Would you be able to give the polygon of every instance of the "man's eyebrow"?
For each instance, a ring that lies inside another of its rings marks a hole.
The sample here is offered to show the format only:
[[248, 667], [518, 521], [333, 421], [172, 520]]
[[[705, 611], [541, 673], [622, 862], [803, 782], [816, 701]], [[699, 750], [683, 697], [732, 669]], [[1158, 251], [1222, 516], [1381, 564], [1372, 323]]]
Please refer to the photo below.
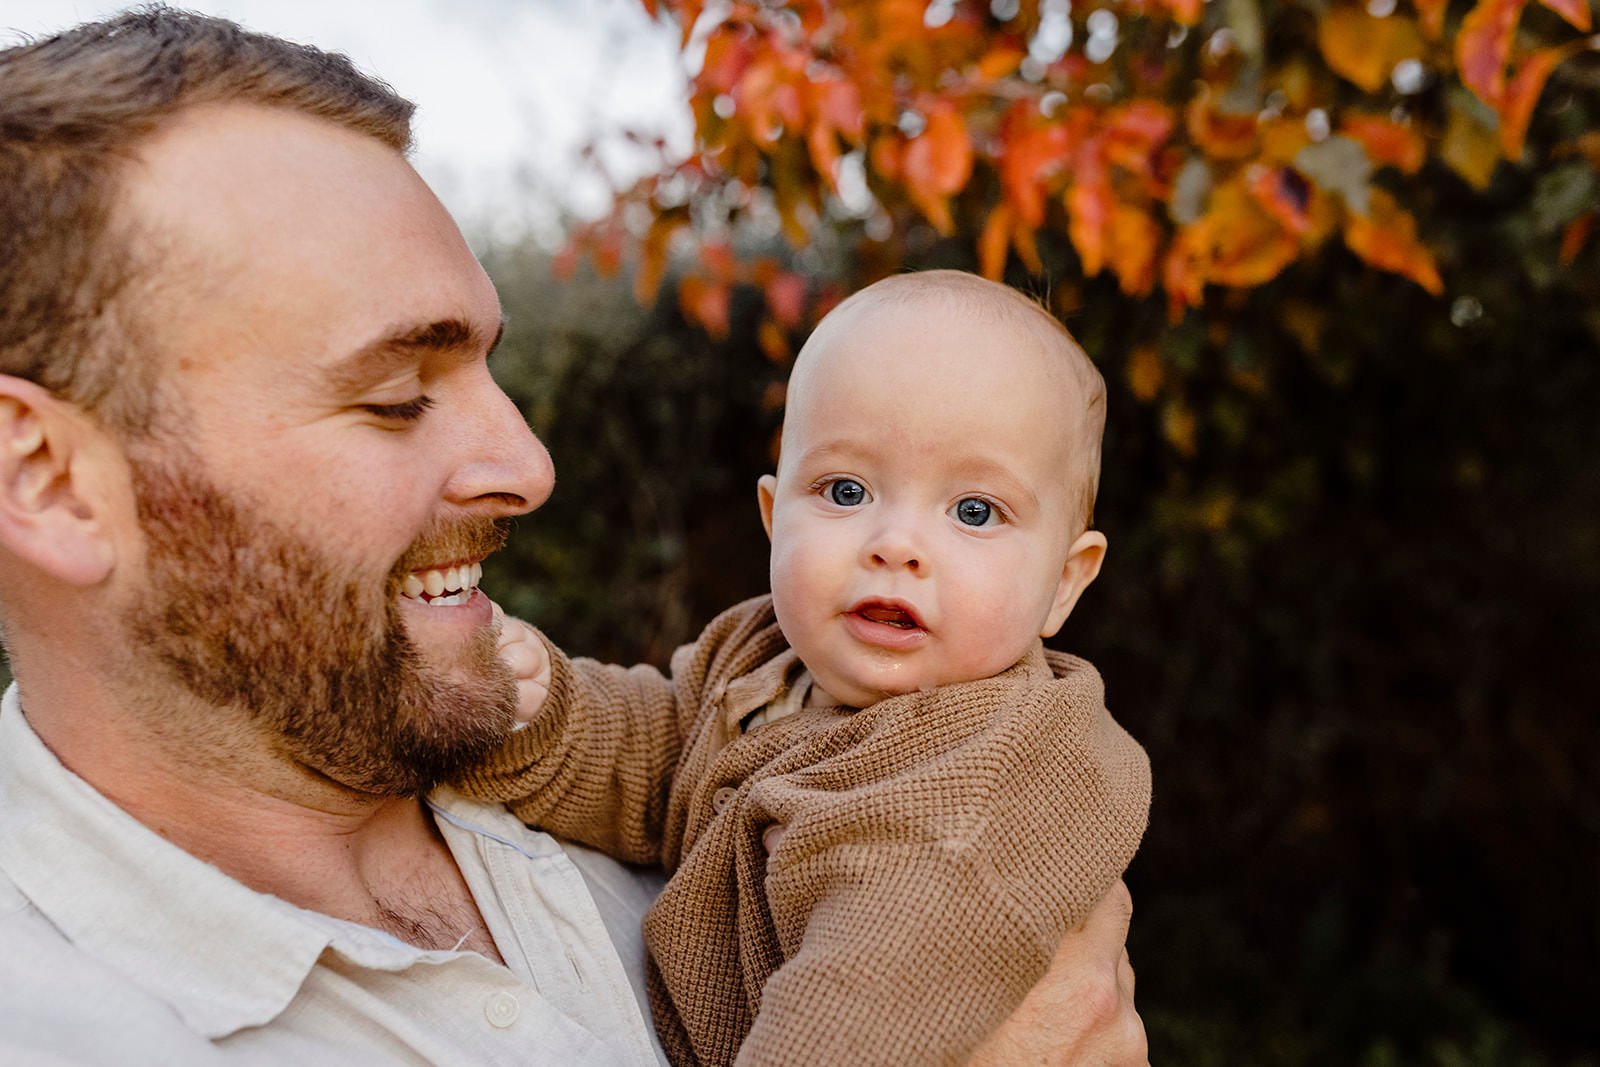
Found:
[[365, 345], [330, 366], [326, 375], [336, 388], [359, 389], [382, 379], [389, 373], [430, 354], [493, 352], [505, 334], [505, 320], [502, 315], [494, 337], [488, 339], [481, 330], [467, 320], [453, 317], [395, 330]]

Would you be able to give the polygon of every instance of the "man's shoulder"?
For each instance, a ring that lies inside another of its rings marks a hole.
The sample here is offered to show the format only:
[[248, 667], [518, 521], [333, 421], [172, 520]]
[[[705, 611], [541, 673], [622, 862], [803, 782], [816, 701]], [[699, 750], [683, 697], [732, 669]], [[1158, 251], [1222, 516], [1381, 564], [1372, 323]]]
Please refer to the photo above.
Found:
[[164, 1063], [208, 1063], [216, 1056], [213, 1046], [182, 1023], [170, 1006], [149, 995], [124, 976], [69, 941], [5, 878], [0, 876], [0, 1062], [37, 1064]]

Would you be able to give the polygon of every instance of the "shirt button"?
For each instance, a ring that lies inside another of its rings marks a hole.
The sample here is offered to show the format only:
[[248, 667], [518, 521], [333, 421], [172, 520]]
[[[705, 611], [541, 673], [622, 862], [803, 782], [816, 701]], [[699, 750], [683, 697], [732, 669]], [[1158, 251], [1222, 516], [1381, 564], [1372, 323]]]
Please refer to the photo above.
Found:
[[520, 1013], [520, 1004], [515, 996], [505, 991], [497, 991], [486, 1000], [485, 1014], [488, 1021], [497, 1028], [505, 1029], [514, 1024]]
[[734, 798], [737, 794], [737, 789], [733, 787], [721, 787], [714, 792], [711, 801], [713, 810], [720, 814]]

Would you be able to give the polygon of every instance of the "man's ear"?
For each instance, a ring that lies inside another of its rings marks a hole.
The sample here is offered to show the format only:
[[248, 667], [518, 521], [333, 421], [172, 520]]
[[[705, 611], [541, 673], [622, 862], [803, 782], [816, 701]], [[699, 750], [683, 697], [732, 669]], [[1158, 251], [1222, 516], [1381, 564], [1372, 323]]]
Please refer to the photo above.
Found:
[[1056, 633], [1069, 615], [1082, 593], [1099, 574], [1107, 548], [1107, 539], [1100, 531], [1088, 530], [1079, 536], [1070, 548], [1051, 608], [1040, 636], [1049, 637]]
[[0, 374], [0, 549], [63, 581], [81, 586], [99, 583], [110, 573], [115, 554], [98, 491], [92, 439], [101, 433], [82, 412], [30, 381]]
[[772, 534], [773, 526], [772, 521], [777, 481], [774, 475], [768, 474], [761, 477], [758, 481], [758, 502], [763, 526], [770, 541]]

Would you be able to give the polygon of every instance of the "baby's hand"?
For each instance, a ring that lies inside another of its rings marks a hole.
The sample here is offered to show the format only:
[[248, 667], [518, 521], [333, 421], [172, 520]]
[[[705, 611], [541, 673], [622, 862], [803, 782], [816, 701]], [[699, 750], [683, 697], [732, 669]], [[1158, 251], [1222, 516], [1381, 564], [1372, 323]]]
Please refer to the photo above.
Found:
[[514, 674], [517, 690], [517, 721], [519, 726], [532, 721], [541, 709], [548, 696], [551, 680], [551, 666], [547, 649], [533, 628], [522, 620], [509, 616], [496, 604], [493, 609], [500, 624], [498, 651], [501, 657]]

